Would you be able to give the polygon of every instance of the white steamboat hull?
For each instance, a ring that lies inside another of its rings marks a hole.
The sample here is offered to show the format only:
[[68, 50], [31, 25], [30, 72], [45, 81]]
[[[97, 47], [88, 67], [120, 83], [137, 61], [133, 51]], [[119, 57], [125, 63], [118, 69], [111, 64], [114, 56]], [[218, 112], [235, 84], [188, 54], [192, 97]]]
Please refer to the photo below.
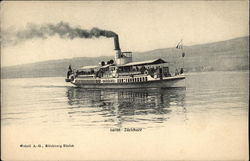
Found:
[[[183, 75], [178, 75], [180, 76], [169, 77], [165, 77], [162, 79], [150, 79], [146, 81], [136, 82], [119, 82], [115, 81], [111, 83], [109, 83], [101, 81], [98, 83], [84, 83], [78, 80], [77, 82], [77, 79], [72, 82], [70, 82], [78, 87], [89, 89], [93, 89], [92, 88], [96, 89], [115, 88], [119, 89], [126, 88], [164, 88], [181, 87], [185, 87], [185, 76]], [[103, 80], [105, 80], [104, 78]]]

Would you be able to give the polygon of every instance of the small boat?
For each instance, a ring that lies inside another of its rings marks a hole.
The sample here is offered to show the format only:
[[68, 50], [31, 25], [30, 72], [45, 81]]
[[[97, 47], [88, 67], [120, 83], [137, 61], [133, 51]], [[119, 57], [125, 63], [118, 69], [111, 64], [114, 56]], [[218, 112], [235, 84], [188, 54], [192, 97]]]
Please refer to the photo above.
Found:
[[119, 45], [119, 39], [117, 34], [114, 38], [114, 42], [116, 54], [115, 55], [115, 60], [110, 60], [106, 62], [103, 61], [98, 64], [100, 65], [92, 66], [84, 66], [80, 68], [71, 70], [71, 64], [68, 69], [67, 78], [64, 80], [73, 84], [78, 87], [92, 89], [118, 88], [160, 88], [181, 87], [185, 87], [185, 79], [184, 68], [176, 69], [177, 72], [173, 73], [170, 73], [170, 63], [160, 58], [158, 59], [144, 61], [134, 62], [132, 60], [132, 52], [122, 52]]

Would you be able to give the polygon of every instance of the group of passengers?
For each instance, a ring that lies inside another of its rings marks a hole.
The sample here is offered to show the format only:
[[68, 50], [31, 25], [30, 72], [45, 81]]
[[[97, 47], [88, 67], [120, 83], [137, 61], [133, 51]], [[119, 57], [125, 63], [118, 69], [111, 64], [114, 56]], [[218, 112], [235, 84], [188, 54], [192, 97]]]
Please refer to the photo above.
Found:
[[[132, 69], [128, 67], [126, 68], [127, 67], [123, 68], [119, 68], [118, 71], [119, 72], [140, 72], [142, 74], [148, 74], [152, 76], [156, 74], [164, 74], [164, 76], [170, 76], [170, 74], [168, 68], [168, 67], [163, 67], [162, 69], [162, 67], [158, 66], [146, 66], [148, 67], [142, 66], [136, 66], [132, 68]], [[163, 69], [164, 68], [164, 71], [163, 73]]]
[[147, 71], [151, 71], [154, 72], [160, 68], [159, 66], [155, 67], [151, 67], [139, 66], [133, 66], [135, 67], [130, 68], [132, 67], [122, 67], [118, 68], [118, 72], [141, 72], [143, 74], [147, 69]]
[[[146, 66], [136, 66], [132, 67], [126, 67], [118, 68], [117, 72], [119, 73], [128, 72], [140, 72], [142, 74], [147, 74], [152, 76], [153, 78], [156, 74], [157, 76], [158, 77], [162, 76], [167, 77], [171, 76], [171, 75], [168, 67], [153, 66], [149, 67], [151, 66], [144, 67]], [[76, 78], [79, 75], [92, 75], [94, 74], [95, 76], [100, 78], [104, 76], [105, 73], [108, 74], [110, 73], [107, 73], [103, 70], [101, 69], [97, 71], [92, 70], [90, 71], [78, 71], [74, 72], [72, 70], [70, 65], [69, 68], [67, 75], [67, 78], [69, 78], [69, 74], [70, 76], [73, 72], [74, 74]], [[183, 69], [182, 67], [180, 71], [179, 71], [176, 69], [175, 75], [181, 74], [183, 73]]]
[[88, 71], [78, 71], [77, 69], [76, 74], [77, 75], [86, 75], [95, 74], [94, 70]]

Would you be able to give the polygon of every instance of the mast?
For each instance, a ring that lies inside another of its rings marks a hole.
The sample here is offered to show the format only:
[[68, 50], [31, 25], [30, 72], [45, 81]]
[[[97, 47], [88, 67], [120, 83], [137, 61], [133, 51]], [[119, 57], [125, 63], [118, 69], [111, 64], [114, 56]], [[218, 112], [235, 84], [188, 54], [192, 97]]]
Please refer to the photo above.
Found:
[[180, 74], [184, 73], [184, 59], [185, 55], [184, 46], [182, 44], [182, 56], [181, 54], [182, 58], [182, 73]]
[[182, 63], [181, 74], [184, 73], [184, 60], [185, 54], [184, 47], [182, 41], [183, 41], [181, 38], [181, 40], [176, 47], [177, 49], [181, 49], [182, 53], [181, 51]]

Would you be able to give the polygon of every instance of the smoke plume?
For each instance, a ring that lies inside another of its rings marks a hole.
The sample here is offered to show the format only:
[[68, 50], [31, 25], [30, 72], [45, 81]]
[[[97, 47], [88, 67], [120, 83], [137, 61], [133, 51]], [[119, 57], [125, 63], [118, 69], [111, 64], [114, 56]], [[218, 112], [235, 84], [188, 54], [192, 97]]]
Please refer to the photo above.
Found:
[[117, 35], [115, 32], [101, 29], [97, 28], [93, 28], [89, 30], [82, 29], [78, 27], [73, 27], [68, 24], [69, 23], [63, 22], [59, 22], [61, 23], [53, 24], [46, 24], [42, 25], [30, 24], [27, 25], [26, 29], [17, 31], [13, 31], [9, 30], [1, 32], [1, 41], [2, 45], [16, 45], [22, 42], [35, 38], [46, 39], [53, 36], [58, 35], [60, 38], [67, 39], [82, 38], [87, 39], [103, 37], [109, 38], [113, 37]]

